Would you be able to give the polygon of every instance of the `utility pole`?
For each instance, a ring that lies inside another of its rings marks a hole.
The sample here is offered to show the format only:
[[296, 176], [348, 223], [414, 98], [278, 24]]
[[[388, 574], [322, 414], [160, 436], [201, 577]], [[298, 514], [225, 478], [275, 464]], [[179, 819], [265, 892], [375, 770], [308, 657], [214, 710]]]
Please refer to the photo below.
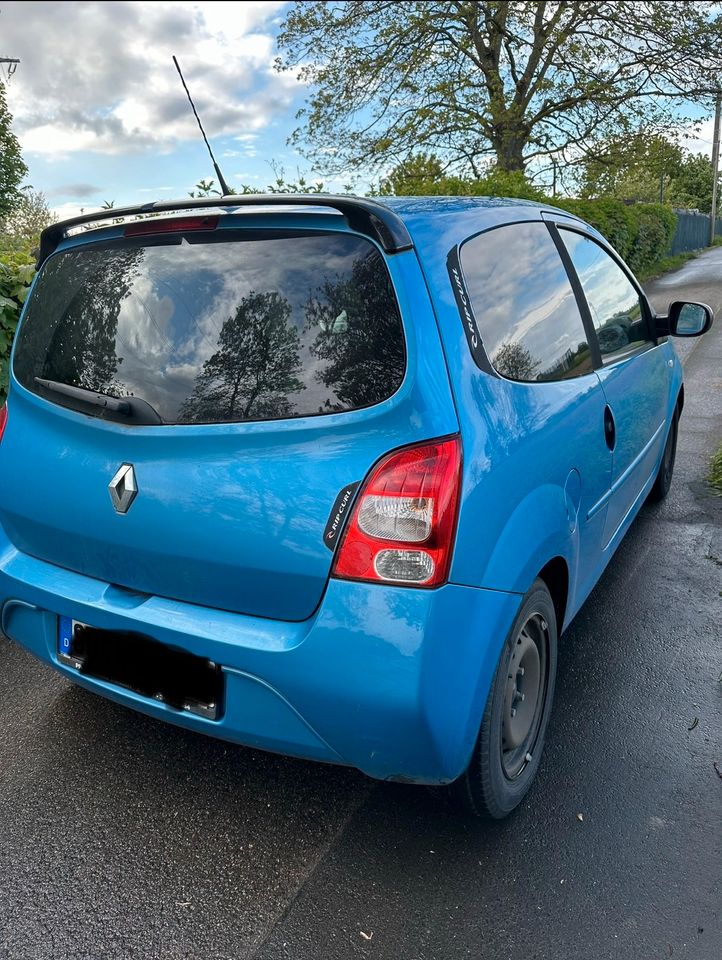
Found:
[[718, 196], [719, 159], [720, 145], [720, 124], [722, 108], [722, 90], [718, 89], [716, 96], [714, 128], [713, 138], [712, 161], [713, 174], [712, 195], [710, 223], [710, 245], [714, 243], [715, 234]]
[[20, 60], [16, 58], [12, 58], [0, 57], [0, 64], [7, 64], [7, 76], [8, 80], [12, 77], [16, 70]]

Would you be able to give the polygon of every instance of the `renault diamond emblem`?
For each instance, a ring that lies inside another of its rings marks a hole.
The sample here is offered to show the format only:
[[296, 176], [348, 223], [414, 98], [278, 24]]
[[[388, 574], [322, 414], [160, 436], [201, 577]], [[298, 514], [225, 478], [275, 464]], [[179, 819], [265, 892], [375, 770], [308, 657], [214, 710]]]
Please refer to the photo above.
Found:
[[108, 488], [113, 506], [117, 513], [126, 514], [138, 492], [133, 464], [126, 463], [121, 465], [109, 484]]

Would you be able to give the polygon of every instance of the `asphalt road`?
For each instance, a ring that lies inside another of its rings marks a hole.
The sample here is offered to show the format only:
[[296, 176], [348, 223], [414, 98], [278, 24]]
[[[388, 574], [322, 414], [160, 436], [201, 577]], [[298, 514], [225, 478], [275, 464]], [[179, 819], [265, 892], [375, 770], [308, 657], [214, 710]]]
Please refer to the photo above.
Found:
[[[162, 960], [326, 960], [369, 956], [388, 960], [546, 958], [719, 960], [722, 955], [722, 782], [713, 764], [722, 769], [722, 501], [710, 498], [703, 483], [707, 456], [722, 436], [722, 327], [721, 323], [686, 356], [686, 397], [673, 490], [665, 505], [644, 508], [607, 571], [562, 641], [557, 697], [541, 774], [524, 808], [500, 825], [462, 821], [426, 790], [373, 783], [350, 771], [294, 761], [222, 744], [149, 720], [78, 689], [0, 638], [0, 959]], [[673, 298], [703, 298], [722, 314], [722, 247], [649, 287], [658, 308]]]

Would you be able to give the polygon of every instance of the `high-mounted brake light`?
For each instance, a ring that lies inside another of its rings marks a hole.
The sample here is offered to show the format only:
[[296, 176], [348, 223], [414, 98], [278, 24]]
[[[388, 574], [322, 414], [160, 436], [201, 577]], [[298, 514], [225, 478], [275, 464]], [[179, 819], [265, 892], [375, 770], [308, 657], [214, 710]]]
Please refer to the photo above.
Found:
[[208, 231], [213, 230], [217, 227], [219, 216], [196, 216], [194, 217], [179, 217], [164, 219], [157, 219], [152, 217], [127, 225], [124, 230], [124, 236], [141, 236], [170, 233], [196, 231]]
[[448, 576], [457, 517], [461, 471], [461, 444], [458, 437], [408, 447], [386, 456], [373, 470], [362, 487], [336, 556], [332, 575], [339, 578], [432, 587], [445, 583]]
[[7, 408], [7, 402], [0, 408], [0, 442], [2, 441], [3, 435], [6, 427], [8, 415]]

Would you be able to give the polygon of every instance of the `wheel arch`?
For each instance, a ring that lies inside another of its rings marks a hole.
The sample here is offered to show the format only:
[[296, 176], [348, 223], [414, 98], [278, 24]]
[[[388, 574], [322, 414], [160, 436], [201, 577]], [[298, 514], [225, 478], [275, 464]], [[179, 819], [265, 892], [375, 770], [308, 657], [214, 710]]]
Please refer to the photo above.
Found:
[[551, 595], [556, 615], [558, 635], [562, 632], [567, 609], [569, 593], [569, 569], [565, 558], [558, 555], [547, 562], [539, 572], [538, 577], [544, 581]]
[[485, 567], [481, 572], [478, 585], [483, 588], [504, 590], [524, 595], [538, 576], [543, 578], [555, 600], [555, 610], [566, 613], [569, 593], [574, 587], [572, 581], [577, 565], [579, 548], [579, 520], [575, 516], [573, 526], [563, 486], [555, 484], [545, 484], [535, 488], [517, 506], [505, 524]]

